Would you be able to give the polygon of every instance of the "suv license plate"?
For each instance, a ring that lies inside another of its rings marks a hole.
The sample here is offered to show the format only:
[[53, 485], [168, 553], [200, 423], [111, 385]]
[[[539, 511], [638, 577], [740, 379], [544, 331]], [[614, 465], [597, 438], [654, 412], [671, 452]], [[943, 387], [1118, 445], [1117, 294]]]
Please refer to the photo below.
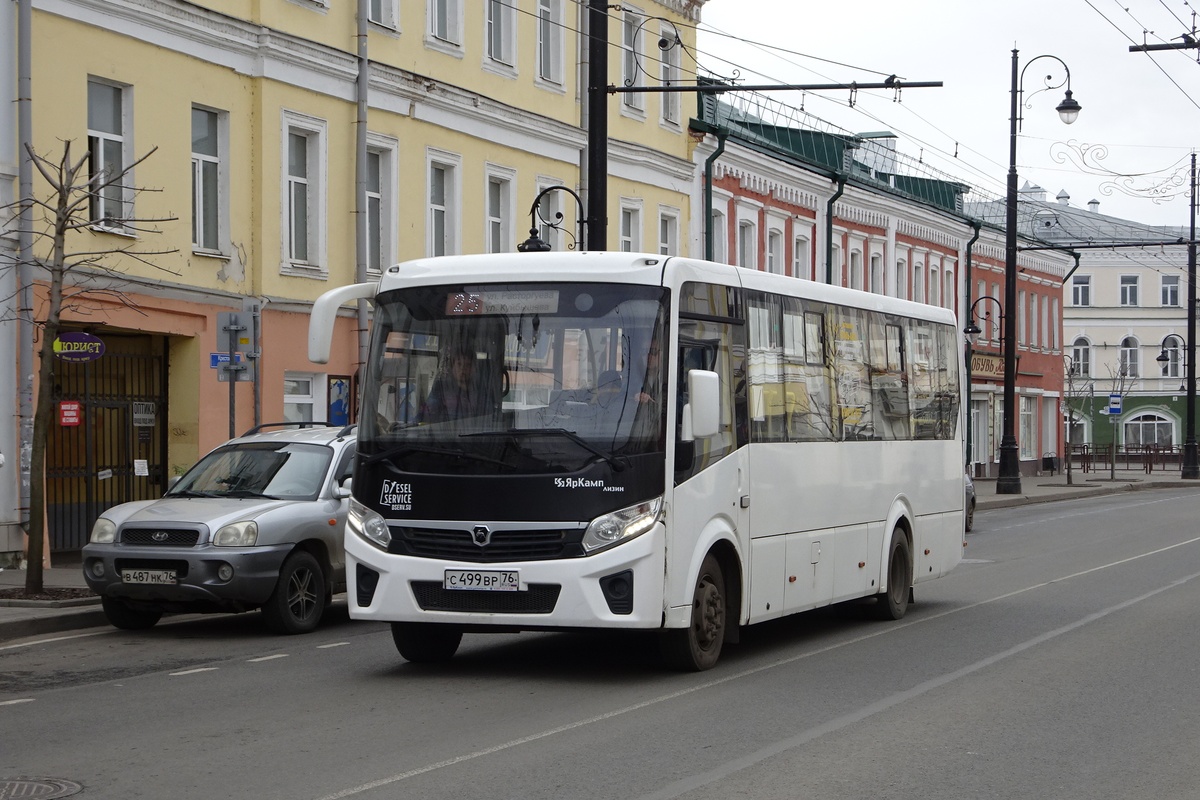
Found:
[[138, 584], [165, 584], [172, 585], [176, 584], [176, 573], [172, 570], [142, 570], [126, 569], [121, 572], [123, 583]]
[[444, 573], [444, 589], [451, 590], [515, 591], [519, 591], [519, 572], [515, 570], [471, 570], [447, 569]]

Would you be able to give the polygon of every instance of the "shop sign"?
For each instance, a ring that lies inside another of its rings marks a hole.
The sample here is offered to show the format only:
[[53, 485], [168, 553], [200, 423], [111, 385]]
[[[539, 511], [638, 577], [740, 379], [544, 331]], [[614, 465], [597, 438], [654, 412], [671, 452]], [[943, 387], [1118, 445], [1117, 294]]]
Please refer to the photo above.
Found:
[[59, 359], [70, 362], [86, 362], [98, 359], [105, 353], [105, 345], [99, 337], [86, 332], [65, 332], [59, 334], [52, 344], [53, 352]]
[[981, 378], [999, 380], [1003, 380], [1004, 374], [1004, 361], [1002, 357], [980, 353], [971, 353], [971, 368], [972, 378]]

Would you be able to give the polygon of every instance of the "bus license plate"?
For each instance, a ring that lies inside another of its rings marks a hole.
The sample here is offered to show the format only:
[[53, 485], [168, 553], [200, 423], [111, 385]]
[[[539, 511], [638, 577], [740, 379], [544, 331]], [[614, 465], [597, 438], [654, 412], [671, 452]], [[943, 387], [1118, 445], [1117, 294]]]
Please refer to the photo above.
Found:
[[121, 572], [123, 583], [136, 584], [162, 584], [173, 585], [177, 582], [175, 570], [146, 570], [126, 569]]
[[519, 591], [519, 572], [515, 570], [473, 570], [447, 569], [444, 573], [444, 589], [451, 590], [515, 591]]

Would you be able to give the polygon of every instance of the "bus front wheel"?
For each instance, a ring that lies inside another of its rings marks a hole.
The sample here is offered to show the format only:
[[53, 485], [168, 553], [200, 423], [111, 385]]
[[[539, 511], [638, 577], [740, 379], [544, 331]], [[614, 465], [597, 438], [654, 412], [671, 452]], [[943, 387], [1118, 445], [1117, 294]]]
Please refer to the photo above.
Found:
[[902, 531], [896, 530], [893, 535], [888, 558], [888, 585], [885, 591], [876, 595], [876, 615], [882, 620], [899, 620], [905, 615], [910, 598], [913, 579], [913, 568], [911, 550], [907, 538]]
[[694, 589], [690, 623], [687, 628], [666, 630], [662, 635], [661, 644], [662, 654], [667, 663], [676, 668], [687, 671], [700, 671], [709, 669], [715, 665], [720, 655], [725, 635], [727, 621], [726, 608], [726, 588], [721, 567], [717, 559], [709, 553], [702, 563]]
[[392, 638], [399, 654], [408, 661], [416, 663], [429, 663], [446, 661], [453, 657], [462, 641], [462, 630], [452, 626], [423, 623], [412, 623], [392, 622], [391, 626]]

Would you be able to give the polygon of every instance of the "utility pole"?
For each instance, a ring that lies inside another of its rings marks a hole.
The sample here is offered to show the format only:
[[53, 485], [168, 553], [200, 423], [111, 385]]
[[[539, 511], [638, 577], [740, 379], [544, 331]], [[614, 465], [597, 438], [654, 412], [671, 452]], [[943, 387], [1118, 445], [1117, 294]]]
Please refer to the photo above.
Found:
[[587, 230], [586, 249], [600, 251], [607, 250], [607, 192], [608, 170], [607, 146], [608, 132], [607, 88], [608, 76], [608, 20], [606, 0], [589, 0], [587, 102], [588, 106], [587, 203]]

